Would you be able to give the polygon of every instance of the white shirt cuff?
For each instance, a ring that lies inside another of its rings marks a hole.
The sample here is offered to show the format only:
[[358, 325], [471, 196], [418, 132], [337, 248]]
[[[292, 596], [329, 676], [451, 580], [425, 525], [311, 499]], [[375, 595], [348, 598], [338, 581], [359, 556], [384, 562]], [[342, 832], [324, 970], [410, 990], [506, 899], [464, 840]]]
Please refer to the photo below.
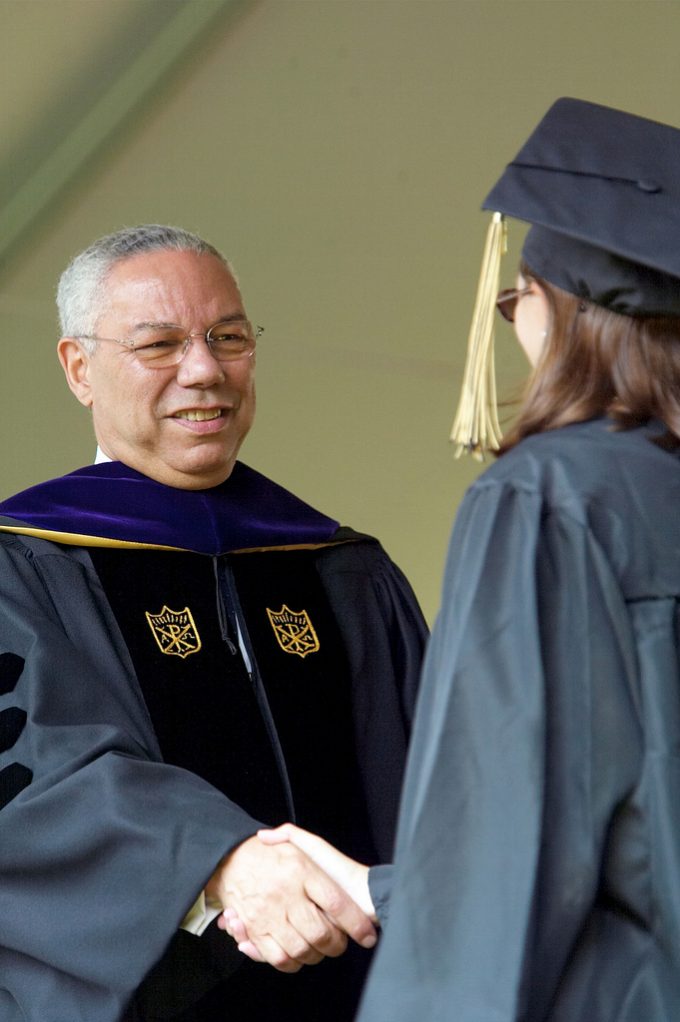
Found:
[[201, 936], [210, 924], [222, 911], [222, 907], [220, 903], [207, 898], [204, 891], [202, 891], [180, 925], [180, 929], [187, 931], [197, 936]]

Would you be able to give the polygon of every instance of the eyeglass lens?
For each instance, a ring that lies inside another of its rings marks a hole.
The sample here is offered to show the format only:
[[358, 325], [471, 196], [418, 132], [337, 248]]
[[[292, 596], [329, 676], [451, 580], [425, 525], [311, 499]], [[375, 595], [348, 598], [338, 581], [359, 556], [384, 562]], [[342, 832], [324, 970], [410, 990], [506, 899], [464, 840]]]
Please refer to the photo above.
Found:
[[[146, 364], [160, 368], [177, 364], [181, 361], [192, 338], [188, 338], [181, 329], [148, 329], [137, 335], [133, 349], [138, 359]], [[256, 332], [248, 321], [227, 321], [213, 325], [206, 335], [205, 339], [214, 357], [220, 362], [229, 362], [252, 354], [259, 328]]]

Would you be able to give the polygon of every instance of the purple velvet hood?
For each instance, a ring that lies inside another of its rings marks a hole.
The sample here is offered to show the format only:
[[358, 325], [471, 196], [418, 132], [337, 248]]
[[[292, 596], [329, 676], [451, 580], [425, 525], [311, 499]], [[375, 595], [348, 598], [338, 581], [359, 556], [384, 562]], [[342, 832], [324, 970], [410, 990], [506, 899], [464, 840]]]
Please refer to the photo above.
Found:
[[215, 488], [194, 491], [167, 487], [118, 462], [108, 462], [79, 469], [65, 476], [36, 485], [0, 503], [0, 526], [6, 531], [18, 531], [21, 526], [47, 533], [86, 537], [99, 540], [177, 548], [214, 555], [231, 551], [261, 547], [313, 544], [328, 542], [338, 527], [337, 522], [318, 512], [286, 490], [238, 461], [229, 479]]

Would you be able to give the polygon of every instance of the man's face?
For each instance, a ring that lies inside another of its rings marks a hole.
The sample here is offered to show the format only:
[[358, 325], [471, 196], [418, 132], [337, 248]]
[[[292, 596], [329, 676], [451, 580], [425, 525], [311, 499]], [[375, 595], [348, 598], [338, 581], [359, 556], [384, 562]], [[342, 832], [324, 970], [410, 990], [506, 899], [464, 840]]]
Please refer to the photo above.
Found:
[[[186, 489], [201, 489], [217, 485], [230, 475], [241, 444], [252, 423], [255, 409], [254, 356], [227, 363], [217, 363], [204, 339], [195, 335], [180, 365], [159, 369], [142, 365], [132, 351], [121, 345], [103, 342], [89, 356], [74, 339], [62, 338], [58, 351], [72, 390], [84, 405], [91, 407], [95, 432], [100, 447], [109, 456], [165, 484]], [[182, 327], [187, 333], [204, 334], [213, 324], [239, 314], [245, 317], [242, 300], [234, 279], [220, 261], [212, 255], [160, 250], [133, 256], [114, 265], [106, 280], [102, 309], [95, 328], [96, 337], [134, 339], [136, 330], [152, 324]]]

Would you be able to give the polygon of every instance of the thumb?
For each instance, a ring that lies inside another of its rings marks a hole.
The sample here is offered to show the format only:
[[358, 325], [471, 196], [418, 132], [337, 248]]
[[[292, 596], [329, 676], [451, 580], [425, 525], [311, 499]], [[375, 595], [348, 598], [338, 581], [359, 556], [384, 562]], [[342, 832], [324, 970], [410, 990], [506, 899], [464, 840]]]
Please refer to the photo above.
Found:
[[275, 845], [281, 843], [288, 842], [295, 843], [293, 836], [293, 832], [296, 828], [292, 824], [286, 823], [274, 828], [261, 829], [257, 832], [257, 836], [261, 842], [267, 845]]

